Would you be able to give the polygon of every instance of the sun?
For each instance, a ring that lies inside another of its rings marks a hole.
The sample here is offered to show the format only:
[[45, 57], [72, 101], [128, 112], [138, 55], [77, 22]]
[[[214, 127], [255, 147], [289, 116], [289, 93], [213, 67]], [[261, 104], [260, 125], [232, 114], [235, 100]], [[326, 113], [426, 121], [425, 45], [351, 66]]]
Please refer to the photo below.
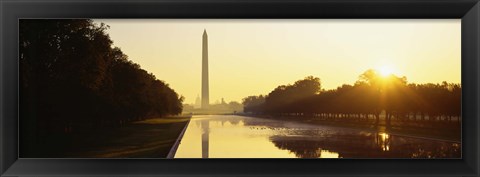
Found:
[[391, 73], [392, 75], [394, 71], [392, 67], [385, 65], [378, 68], [378, 70], [379, 74], [383, 77], [386, 77], [391, 75]]

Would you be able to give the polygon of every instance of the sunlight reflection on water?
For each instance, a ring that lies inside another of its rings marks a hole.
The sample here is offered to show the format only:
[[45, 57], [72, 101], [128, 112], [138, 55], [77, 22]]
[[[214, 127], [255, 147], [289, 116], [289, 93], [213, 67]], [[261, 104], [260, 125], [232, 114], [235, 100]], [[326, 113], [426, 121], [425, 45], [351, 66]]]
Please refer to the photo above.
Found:
[[343, 128], [323, 126], [250, 117], [230, 115], [201, 115], [193, 117], [183, 137], [174, 158], [299, 158], [460, 158], [460, 143], [455, 143], [392, 135], [382, 132], [368, 132], [359, 130]]

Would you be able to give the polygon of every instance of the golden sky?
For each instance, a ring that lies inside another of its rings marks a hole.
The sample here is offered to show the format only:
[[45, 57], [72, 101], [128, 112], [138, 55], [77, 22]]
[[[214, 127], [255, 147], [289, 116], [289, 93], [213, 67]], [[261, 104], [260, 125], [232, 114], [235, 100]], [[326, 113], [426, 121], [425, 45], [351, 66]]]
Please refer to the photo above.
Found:
[[226, 102], [239, 101], [246, 96], [263, 94], [267, 94], [278, 86], [292, 83], [310, 75], [320, 78], [324, 89], [332, 89], [343, 84], [353, 84], [361, 73], [368, 69], [389, 70], [399, 76], [407, 76], [408, 82], [421, 83], [438, 83], [443, 81], [461, 83], [461, 19], [455, 19], [362, 20], [304, 19], [300, 20], [270, 19], [151, 19], [101, 19], [94, 22], [103, 22], [110, 26], [108, 33], [116, 46], [120, 48], [130, 59], [168, 84], [178, 93], [186, 98], [184, 103], [194, 103], [197, 95], [201, 95], [201, 85], [202, 33], [205, 28], [208, 34], [209, 46], [210, 104], [224, 98]]

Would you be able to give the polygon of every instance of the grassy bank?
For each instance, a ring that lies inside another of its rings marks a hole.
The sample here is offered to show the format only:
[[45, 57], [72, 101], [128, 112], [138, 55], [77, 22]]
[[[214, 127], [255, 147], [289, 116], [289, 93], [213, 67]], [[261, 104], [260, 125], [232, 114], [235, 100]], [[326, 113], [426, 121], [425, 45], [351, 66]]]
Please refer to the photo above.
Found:
[[96, 130], [86, 133], [75, 133], [67, 136], [55, 138], [51, 138], [50, 142], [44, 144], [49, 146], [41, 148], [50, 149], [39, 155], [41, 157], [79, 158], [165, 158], [179, 135], [191, 117], [182, 116], [184, 117], [175, 117], [157, 118], [134, 122], [117, 128], [111, 128], [100, 130]]

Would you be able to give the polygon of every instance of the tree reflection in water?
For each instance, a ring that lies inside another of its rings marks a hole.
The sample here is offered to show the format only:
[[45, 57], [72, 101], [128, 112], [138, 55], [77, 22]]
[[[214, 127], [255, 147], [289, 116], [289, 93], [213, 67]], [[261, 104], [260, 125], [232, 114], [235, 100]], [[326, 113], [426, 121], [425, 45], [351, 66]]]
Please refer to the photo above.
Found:
[[201, 115], [193, 117], [178, 148], [175, 158], [290, 158], [294, 157], [301, 158], [461, 158], [461, 147], [460, 143], [414, 137], [402, 136], [398, 134], [391, 134], [386, 130], [379, 130], [378, 132], [356, 129], [317, 125], [312, 124], [233, 115]]
[[270, 137], [271, 143], [272, 141], [277, 148], [288, 150], [300, 158], [317, 158], [322, 157], [322, 152], [338, 153], [338, 158], [443, 158], [460, 157], [460, 146], [458, 143], [438, 142], [425, 141], [420, 139], [391, 135], [384, 133], [362, 133], [360, 134], [338, 134], [329, 137], [283, 136], [279, 135]]

